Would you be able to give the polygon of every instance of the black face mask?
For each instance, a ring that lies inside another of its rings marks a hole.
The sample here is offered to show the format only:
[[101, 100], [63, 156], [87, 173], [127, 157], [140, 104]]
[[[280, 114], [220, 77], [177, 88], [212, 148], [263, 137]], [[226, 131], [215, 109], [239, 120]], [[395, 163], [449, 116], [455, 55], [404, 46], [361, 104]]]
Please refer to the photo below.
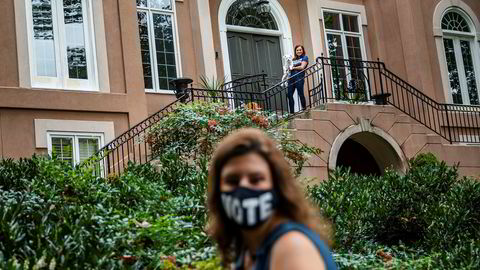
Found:
[[221, 199], [223, 210], [227, 217], [241, 228], [244, 229], [253, 229], [266, 222], [272, 215], [277, 205], [277, 197], [275, 192], [273, 189], [269, 190], [256, 190], [240, 187], [231, 192], [221, 192]]

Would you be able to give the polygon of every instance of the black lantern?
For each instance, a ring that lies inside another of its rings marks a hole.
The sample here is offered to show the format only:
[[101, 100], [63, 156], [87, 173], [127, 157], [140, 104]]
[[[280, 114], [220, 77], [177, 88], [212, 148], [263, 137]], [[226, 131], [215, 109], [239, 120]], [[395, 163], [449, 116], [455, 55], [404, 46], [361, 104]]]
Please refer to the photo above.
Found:
[[189, 96], [189, 94], [187, 90], [188, 89], [188, 85], [192, 83], [193, 81], [192, 79], [188, 78], [178, 78], [173, 80], [172, 81], [171, 79], [170, 84], [174, 85], [175, 89], [175, 94], [176, 98], [181, 100], [181, 102], [186, 102]]

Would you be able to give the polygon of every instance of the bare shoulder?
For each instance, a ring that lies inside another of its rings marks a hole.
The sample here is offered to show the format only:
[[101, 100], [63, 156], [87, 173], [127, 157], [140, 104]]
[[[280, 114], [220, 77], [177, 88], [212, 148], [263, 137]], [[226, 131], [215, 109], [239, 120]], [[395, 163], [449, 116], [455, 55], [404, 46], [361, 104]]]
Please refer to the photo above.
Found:
[[325, 264], [322, 257], [314, 244], [307, 236], [300, 232], [292, 231], [287, 233], [277, 240], [272, 249], [271, 254], [270, 269], [296, 269], [300, 270], [313, 269], [325, 269]]

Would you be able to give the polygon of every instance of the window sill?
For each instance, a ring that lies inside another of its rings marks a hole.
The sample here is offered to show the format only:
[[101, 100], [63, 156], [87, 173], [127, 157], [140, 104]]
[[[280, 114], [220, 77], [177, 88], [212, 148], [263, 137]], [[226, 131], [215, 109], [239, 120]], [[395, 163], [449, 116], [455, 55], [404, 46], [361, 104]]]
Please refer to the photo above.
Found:
[[76, 92], [81, 92], [98, 93], [105, 93], [103, 92], [102, 92], [98, 89], [70, 89], [66, 88], [46, 87], [42, 87], [34, 86], [30, 89], [35, 90], [43, 91], [41, 90], [57, 91]]
[[89, 92], [100, 92], [100, 89], [97, 87], [83, 87], [73, 88], [63, 87], [59, 85], [38, 84], [32, 83], [31, 89], [36, 90], [59, 90], [70, 91]]
[[176, 93], [172, 90], [157, 90], [145, 89], [145, 93], [152, 94], [162, 94], [166, 95], [165, 94], [173, 95]]

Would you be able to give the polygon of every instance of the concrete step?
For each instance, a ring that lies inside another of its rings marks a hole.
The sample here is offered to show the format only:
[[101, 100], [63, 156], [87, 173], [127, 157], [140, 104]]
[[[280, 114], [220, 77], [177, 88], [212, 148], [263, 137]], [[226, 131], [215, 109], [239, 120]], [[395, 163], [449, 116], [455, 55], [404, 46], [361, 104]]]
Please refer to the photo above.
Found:
[[401, 123], [411, 123], [412, 119], [413, 120], [410, 116], [403, 114], [397, 116], [396, 122]]
[[427, 139], [427, 143], [432, 144], [443, 144], [443, 140], [444, 141], [442, 137], [436, 134], [428, 134], [426, 135]]

